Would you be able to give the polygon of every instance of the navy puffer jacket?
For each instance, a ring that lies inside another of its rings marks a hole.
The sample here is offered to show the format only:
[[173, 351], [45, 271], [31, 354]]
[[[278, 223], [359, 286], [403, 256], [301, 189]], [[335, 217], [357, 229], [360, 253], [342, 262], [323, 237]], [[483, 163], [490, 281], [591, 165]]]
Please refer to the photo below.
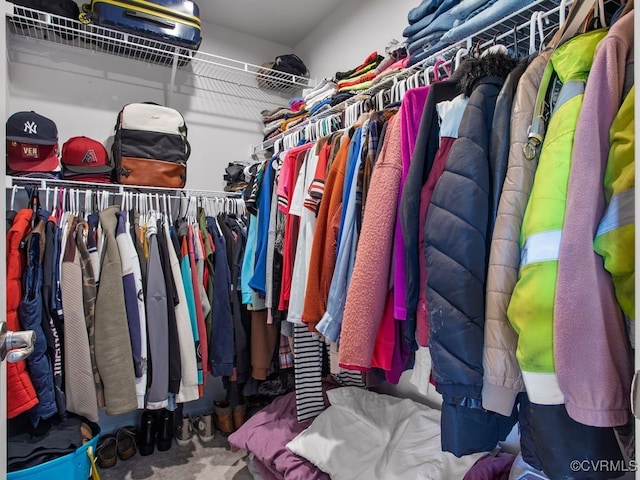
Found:
[[427, 298], [430, 316], [429, 328], [430, 346], [436, 388], [443, 396], [441, 424], [441, 448], [458, 456], [493, 449], [499, 440], [504, 440], [517, 419], [516, 410], [508, 417], [482, 409], [483, 354], [485, 307], [485, 287], [491, 234], [489, 227], [492, 172], [489, 159], [491, 130], [497, 98], [505, 79], [515, 64], [509, 57], [494, 54], [481, 59], [470, 59], [469, 72], [461, 82], [461, 88], [469, 98], [458, 131], [459, 136], [451, 148], [444, 171], [433, 193], [426, 218], [424, 243], [427, 269]]

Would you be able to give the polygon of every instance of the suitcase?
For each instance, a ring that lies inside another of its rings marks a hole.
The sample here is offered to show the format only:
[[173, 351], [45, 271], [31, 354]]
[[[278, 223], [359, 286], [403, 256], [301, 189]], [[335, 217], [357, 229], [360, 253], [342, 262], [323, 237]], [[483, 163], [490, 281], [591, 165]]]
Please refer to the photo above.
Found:
[[201, 40], [201, 22], [197, 4], [189, 0], [91, 0], [91, 4], [82, 6], [86, 16], [96, 25], [124, 32], [194, 50], [199, 48]]

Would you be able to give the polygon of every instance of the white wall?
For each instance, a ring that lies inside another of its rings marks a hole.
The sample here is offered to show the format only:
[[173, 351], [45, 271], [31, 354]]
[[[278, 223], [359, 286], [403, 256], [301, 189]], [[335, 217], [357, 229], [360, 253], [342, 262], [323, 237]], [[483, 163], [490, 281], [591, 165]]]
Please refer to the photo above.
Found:
[[[59, 128], [60, 147], [71, 136], [83, 135], [102, 141], [110, 148], [116, 117], [122, 106], [130, 102], [151, 101], [167, 105], [169, 101], [170, 68], [142, 63], [138, 61], [35, 40], [12, 37], [10, 52], [8, 114], [22, 110], [34, 110], [54, 120]], [[176, 78], [177, 87], [170, 104], [184, 115], [188, 128], [188, 138], [192, 145], [192, 155], [188, 163], [187, 188], [214, 190], [222, 190], [224, 169], [228, 162], [249, 160], [249, 146], [262, 140], [260, 110], [287, 104], [287, 99], [252, 88], [241, 87], [234, 83], [239, 79], [225, 69], [213, 74], [217, 78], [224, 77], [228, 81], [224, 82], [201, 76], [188, 75], [179, 71]], [[291, 50], [289, 47], [236, 32], [217, 25], [203, 24], [203, 43], [200, 51], [259, 65]], [[204, 63], [188, 66], [202, 72]], [[244, 81], [254, 82], [253, 75], [247, 75]], [[214, 67], [210, 66], [205, 73], [210, 77]]]
[[350, 0], [343, 3], [308, 35], [294, 47], [294, 51], [306, 64], [312, 77], [319, 79], [333, 77], [337, 71], [347, 71], [359, 65], [373, 50], [383, 55], [385, 46], [393, 39], [403, 42], [402, 32], [408, 24], [407, 15], [410, 10], [419, 4], [419, 0]]

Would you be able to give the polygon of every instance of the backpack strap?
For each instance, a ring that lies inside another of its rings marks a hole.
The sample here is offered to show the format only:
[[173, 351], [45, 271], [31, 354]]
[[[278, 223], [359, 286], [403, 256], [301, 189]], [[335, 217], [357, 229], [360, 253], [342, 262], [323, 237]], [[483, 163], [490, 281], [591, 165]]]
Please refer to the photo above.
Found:
[[540, 146], [542, 145], [546, 131], [546, 124], [548, 112], [548, 105], [546, 100], [551, 81], [554, 74], [554, 70], [552, 62], [548, 61], [539, 86], [537, 94], [532, 122], [529, 128], [528, 140], [523, 147], [524, 155], [529, 160], [536, 159], [540, 152]]

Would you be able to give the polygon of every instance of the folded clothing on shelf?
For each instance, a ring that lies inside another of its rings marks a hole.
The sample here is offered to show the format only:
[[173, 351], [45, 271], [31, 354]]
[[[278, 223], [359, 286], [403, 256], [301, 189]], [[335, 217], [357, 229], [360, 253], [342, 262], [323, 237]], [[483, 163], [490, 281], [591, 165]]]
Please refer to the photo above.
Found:
[[[427, 33], [421, 32], [422, 38], [415, 36], [408, 48], [410, 56], [409, 66], [416, 64], [441, 50], [489, 26], [534, 2], [536, 0], [490, 0], [489, 3], [478, 0], [484, 7], [470, 11], [467, 17], [463, 19], [450, 13], [447, 17], [447, 21], [443, 20], [437, 30]], [[466, 0], [450, 10], [461, 8], [466, 4], [477, 0]]]

